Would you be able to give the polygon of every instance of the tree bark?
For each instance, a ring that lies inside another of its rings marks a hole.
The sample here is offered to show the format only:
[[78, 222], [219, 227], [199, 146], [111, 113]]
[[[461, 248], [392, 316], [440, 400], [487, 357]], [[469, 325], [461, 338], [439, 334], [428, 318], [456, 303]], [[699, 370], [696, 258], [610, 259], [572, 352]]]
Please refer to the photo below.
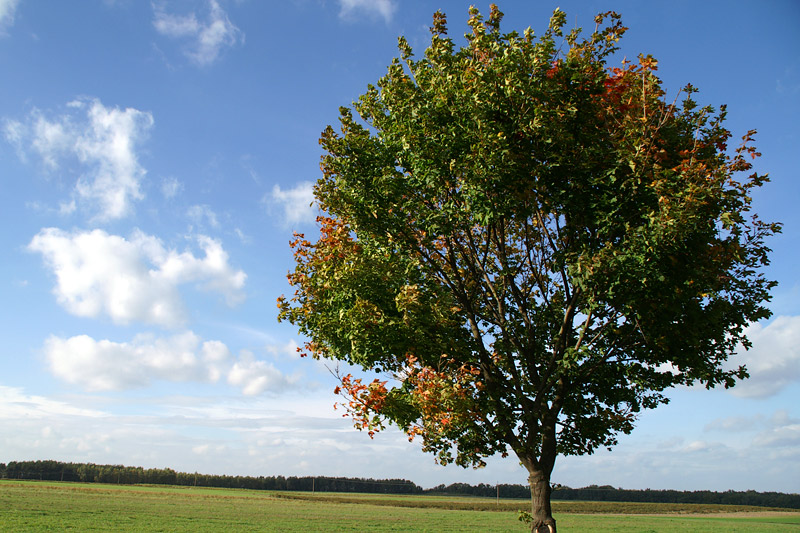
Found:
[[556, 533], [556, 521], [552, 516], [551, 503], [550, 499], [551, 495], [551, 489], [549, 475], [539, 464], [528, 466], [529, 474], [528, 478], [531, 491], [532, 507], [531, 515], [532, 519], [531, 531], [534, 533]]

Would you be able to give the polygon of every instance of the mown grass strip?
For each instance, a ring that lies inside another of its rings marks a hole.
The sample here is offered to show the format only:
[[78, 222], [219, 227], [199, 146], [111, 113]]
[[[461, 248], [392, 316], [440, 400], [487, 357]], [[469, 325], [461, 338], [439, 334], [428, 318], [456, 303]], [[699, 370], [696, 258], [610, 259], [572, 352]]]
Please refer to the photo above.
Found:
[[[417, 495], [408, 496], [336, 493], [275, 492], [276, 497], [285, 499], [404, 507], [433, 508], [455, 510], [514, 512], [528, 509], [531, 503], [527, 500], [507, 499], [496, 500], [484, 498], [453, 496], [454, 497]], [[664, 514], [699, 514], [777, 511], [786, 511], [785, 509], [748, 506], [739, 506], [707, 504], [659, 503], [637, 502], [597, 502], [575, 501], [552, 501], [554, 512], [566, 514], [622, 514], [641, 515]]]

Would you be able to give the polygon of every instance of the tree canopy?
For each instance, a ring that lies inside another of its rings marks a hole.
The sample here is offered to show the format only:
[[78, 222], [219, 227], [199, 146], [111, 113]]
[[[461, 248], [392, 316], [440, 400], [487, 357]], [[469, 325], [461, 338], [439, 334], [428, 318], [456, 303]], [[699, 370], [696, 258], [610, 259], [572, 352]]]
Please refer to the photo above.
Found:
[[393, 422], [444, 463], [480, 466], [487, 455], [514, 453], [529, 472], [533, 503], [533, 527], [556, 527], [549, 508], [550, 477], [557, 455], [585, 454], [615, 444], [618, 434], [631, 432], [638, 412], [669, 401], [663, 391], [677, 385], [732, 386], [747, 374], [745, 368], [727, 369], [725, 362], [740, 344], [748, 347], [744, 327], [771, 314], [765, 305], [774, 284], [761, 272], [769, 259], [765, 239], [781, 229], [778, 224], [763, 222], [751, 211], [751, 193], [768, 179], [752, 171], [753, 131], [747, 133], [738, 147], [728, 151], [729, 131], [724, 127], [725, 109], [697, 105], [691, 85], [672, 101], [666, 98], [654, 57], [609, 66], [625, 29], [616, 13], [598, 15], [593, 33], [564, 32], [566, 15], [557, 9], [543, 35], [500, 32], [502, 14], [494, 4], [487, 19], [472, 7], [465, 46], [458, 48], [447, 34], [445, 14], [434, 14], [431, 45], [419, 59], [403, 37], [387, 73], [349, 108], [341, 107], [340, 128], [327, 127], [319, 140], [325, 152], [314, 194], [324, 213], [316, 243], [299, 234], [292, 243], [297, 266], [288, 278], [297, 291], [290, 297], [279, 297], [280, 319], [294, 323], [307, 338], [304, 354], [346, 362], [386, 376], [368, 383], [349, 375], [341, 376], [340, 392], [358, 427], [373, 432]]

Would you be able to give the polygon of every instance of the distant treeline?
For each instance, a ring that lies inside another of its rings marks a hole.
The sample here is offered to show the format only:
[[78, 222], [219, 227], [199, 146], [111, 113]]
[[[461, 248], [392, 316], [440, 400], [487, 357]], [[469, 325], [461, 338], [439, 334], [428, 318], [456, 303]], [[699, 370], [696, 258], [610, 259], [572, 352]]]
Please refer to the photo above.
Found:
[[356, 478], [262, 476], [235, 476], [177, 472], [168, 468], [163, 469], [135, 467], [119, 465], [99, 465], [91, 463], [65, 463], [46, 459], [45, 461], [27, 461], [0, 463], [0, 478], [122, 484], [148, 484], [250, 489], [255, 490], [386, 493], [406, 494], [422, 493], [423, 489], [410, 481], [400, 479], [380, 480]]
[[[763, 507], [774, 507], [800, 509], [800, 494], [789, 494], [774, 492], [736, 491], [715, 492], [711, 491], [643, 490], [618, 489], [608, 485], [602, 486], [593, 485], [583, 488], [572, 488], [558, 485], [552, 492], [552, 500], [606, 501], [621, 502], [672, 503], [684, 503], [734, 505], [745, 505]], [[495, 485], [481, 484], [476, 486], [460, 483], [449, 485], [440, 485], [425, 492], [491, 497], [499, 496], [503, 498], [530, 498], [530, 488], [522, 485]]]
[[[279, 476], [232, 476], [177, 472], [171, 469], [149, 469], [119, 465], [98, 465], [91, 463], [68, 463], [46, 460], [0, 463], [0, 478], [128, 484], [155, 484], [283, 491], [355, 492], [364, 493], [411, 494], [431, 493], [470, 496], [530, 499], [530, 488], [524, 485], [504, 484], [495, 485], [485, 484], [473, 485], [458, 483], [425, 489], [408, 480], [398, 479], [381, 480], [357, 478], [339, 478], [320, 476], [289, 477]], [[739, 491], [714, 492], [709, 491], [643, 490], [628, 490], [605, 486], [592, 485], [584, 488], [556, 487], [551, 495], [554, 500], [608, 501], [620, 502], [683, 503], [736, 505], [800, 509], [800, 494], [789, 494], [773, 492]]]

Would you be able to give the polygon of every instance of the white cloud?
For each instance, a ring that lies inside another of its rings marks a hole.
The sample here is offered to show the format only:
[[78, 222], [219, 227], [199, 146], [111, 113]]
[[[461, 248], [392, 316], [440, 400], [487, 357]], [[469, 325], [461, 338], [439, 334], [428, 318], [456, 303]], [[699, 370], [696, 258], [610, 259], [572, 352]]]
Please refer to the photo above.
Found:
[[103, 412], [91, 409], [76, 407], [60, 401], [38, 396], [32, 396], [24, 394], [21, 388], [0, 385], [0, 420], [22, 419], [27, 420], [38, 420], [55, 417], [75, 416], [93, 418], [98, 418], [106, 416]]
[[106, 340], [97, 341], [85, 334], [65, 339], [53, 336], [46, 341], [44, 350], [46, 358], [54, 375], [67, 382], [91, 391], [118, 390], [146, 386], [153, 379], [176, 381], [207, 380], [210, 376], [204, 369], [199, 337], [190, 331], [167, 338], [153, 338], [147, 335], [139, 335], [129, 343], [119, 343]]
[[[51, 171], [58, 171], [65, 158], [74, 157], [82, 167], [74, 188], [75, 198], [94, 207], [96, 219], [105, 221], [122, 218], [131, 213], [133, 201], [144, 198], [139, 186], [147, 171], [139, 164], [136, 149], [154, 123], [152, 114], [132, 108], [105, 107], [98, 99], [73, 101], [68, 104], [71, 113], [50, 119], [37, 110], [33, 111], [26, 122], [6, 121], [4, 129], [5, 138], [17, 147], [21, 157], [25, 160], [25, 150], [29, 149], [38, 154], [46, 168]], [[67, 214], [73, 212], [77, 207], [74, 199], [62, 204], [61, 212]]]
[[361, 11], [367, 13], [372, 16], [377, 15], [381, 16], [387, 23], [390, 22], [397, 7], [393, 0], [339, 0], [340, 6], [340, 17], [345, 18], [353, 15], [357, 11]]
[[205, 371], [210, 381], [215, 382], [219, 380], [223, 374], [227, 372], [231, 356], [230, 352], [225, 344], [219, 341], [207, 341], [202, 344], [201, 354], [205, 367]]
[[751, 431], [763, 425], [764, 421], [764, 416], [759, 414], [751, 416], [736, 416], [716, 419], [705, 425], [704, 430], [709, 431], [738, 432]]
[[[774, 490], [796, 492], [796, 479], [800, 470], [800, 421], [786, 410], [778, 409], [771, 413], [750, 410], [755, 406], [765, 406], [764, 402], [754, 402], [727, 399], [726, 416], [709, 421], [699, 433], [686, 416], [702, 419], [704, 413], [714, 415], [714, 402], [701, 400], [720, 393], [696, 390], [670, 404], [642, 415], [650, 420], [645, 427], [637, 428], [632, 435], [620, 436], [620, 443], [611, 450], [600, 450], [590, 456], [560, 458], [553, 477], [559, 482], [572, 486], [585, 486], [591, 483], [601, 483], [630, 488], [658, 488], [684, 490]], [[677, 416], [688, 423], [681, 424], [681, 435], [670, 436], [669, 431], [657, 431], [675, 422]], [[741, 465], [736, 469], [729, 468], [731, 464]], [[678, 407], [679, 413], [669, 413]]]
[[754, 346], [748, 351], [740, 349], [736, 357], [729, 361], [729, 367], [735, 367], [745, 364], [751, 377], [739, 383], [730, 391], [735, 395], [743, 397], [761, 398], [774, 395], [789, 385], [800, 382], [800, 316], [778, 316], [768, 324], [756, 323], [747, 328], [746, 334]]
[[171, 177], [163, 180], [162, 182], [161, 191], [164, 197], [168, 199], [175, 197], [181, 190], [183, 186], [175, 177]]
[[792, 418], [786, 410], [780, 410], [775, 412], [771, 418], [767, 421], [767, 426], [766, 430], [761, 432], [755, 437], [754, 442], [760, 446], [766, 448], [791, 448], [795, 450], [800, 450], [800, 419]]
[[215, 61], [224, 47], [232, 47], [239, 43], [244, 41], [244, 35], [239, 28], [232, 24], [227, 15], [216, 0], [208, 0], [209, 13], [206, 21], [200, 21], [194, 12], [187, 15], [174, 15], [165, 13], [161, 6], [153, 5], [155, 16], [153, 22], [154, 27], [160, 34], [174, 38], [189, 39], [191, 44], [186, 51], [186, 55], [195, 63], [200, 66], [209, 65]]
[[137, 321], [169, 327], [175, 327], [185, 322], [186, 314], [178, 289], [179, 284], [198, 283], [202, 289], [218, 292], [224, 296], [230, 306], [242, 301], [246, 273], [231, 267], [220, 242], [202, 235], [197, 237], [197, 243], [203, 249], [204, 257], [197, 257], [190, 251], [179, 252], [173, 249], [167, 249], [158, 238], [135, 231], [129, 239], [99, 230], [71, 233], [55, 228], [44, 228], [33, 238], [28, 248], [43, 255], [46, 263], [56, 276], [56, 285], [53, 290], [59, 303], [72, 314], [87, 317], [109, 316], [115, 323], [126, 324]]
[[[401, 432], [391, 428], [372, 439], [353, 429], [351, 421], [333, 409], [330, 389], [321, 394], [310, 394], [305, 390], [289, 391], [281, 396], [228, 396], [215, 393], [203, 396], [183, 396], [173, 393], [163, 397], [93, 394], [73, 395], [66, 400], [37, 397], [16, 388], [9, 399], [0, 385], [0, 419], [6, 404], [12, 404], [14, 416], [0, 420], [0, 451], [16, 460], [35, 460], [44, 457], [63, 461], [139, 465], [146, 468], [170, 466], [178, 471], [251, 475], [321, 475], [363, 477], [408, 478], [428, 486], [459, 481], [484, 482], [498, 479], [490, 469], [468, 470], [436, 466], [430, 455], [422, 453], [417, 445], [409, 444]], [[85, 405], [103, 405], [107, 412], [79, 414]], [[519, 481], [524, 481], [523, 470], [512, 460], [505, 463], [518, 472]], [[30, 417], [16, 413], [21, 407], [32, 413]]]
[[25, 158], [25, 154], [22, 145], [24, 141], [24, 137], [26, 136], [26, 127], [21, 122], [8, 119], [3, 120], [3, 134], [6, 140], [15, 146], [19, 153], [20, 158], [24, 160]]
[[13, 24], [14, 20], [15, 10], [20, 0], [0, 0], [0, 35], [2, 35], [5, 28]]
[[60, 379], [89, 391], [108, 391], [145, 387], [155, 380], [178, 382], [196, 381], [215, 383], [227, 375], [227, 383], [241, 389], [242, 393], [249, 396], [283, 390], [295, 380], [287, 377], [273, 365], [257, 359], [249, 351], [242, 351], [239, 358], [234, 358], [225, 344], [214, 340], [203, 342], [197, 334], [187, 331], [163, 339], [149, 334], [136, 335], [130, 342], [115, 342], [108, 340], [96, 340], [86, 334], [65, 338], [51, 336], [44, 344], [44, 354], [52, 373]]
[[298, 223], [309, 223], [314, 221], [316, 216], [315, 201], [313, 190], [313, 184], [310, 182], [302, 182], [292, 189], [282, 190], [278, 184], [274, 185], [270, 199], [265, 199], [266, 202], [276, 206], [282, 210], [285, 224], [290, 225]]
[[201, 227], [206, 224], [214, 228], [219, 227], [218, 219], [214, 211], [207, 205], [192, 205], [187, 211], [187, 215], [196, 225]]
[[293, 381], [282, 374], [273, 364], [260, 360], [256, 360], [250, 352], [243, 351], [240, 360], [234, 364], [228, 375], [228, 383], [234, 386], [240, 387], [245, 395], [257, 395], [269, 390], [273, 391], [282, 390]]
[[267, 351], [277, 358], [286, 357], [290, 359], [300, 359], [299, 345], [292, 339], [285, 344], [281, 345], [270, 344], [266, 346]]
[[712, 451], [718, 447], [719, 445], [713, 443], [709, 443], [705, 441], [693, 441], [687, 445], [684, 449], [685, 452], [691, 453], [704, 452], [708, 452]]
[[139, 165], [134, 149], [136, 143], [153, 124], [152, 115], [130, 108], [123, 110], [106, 108], [97, 99], [90, 104], [87, 113], [91, 128], [77, 138], [75, 147], [80, 160], [96, 167], [89, 179], [79, 179], [75, 189], [81, 197], [97, 201], [102, 209], [102, 218], [120, 218], [128, 213], [131, 199], [140, 199], [144, 196], [139, 190], [139, 183], [145, 172]]
[[238, 228], [234, 228], [234, 232], [237, 236], [242, 244], [248, 244], [251, 242], [251, 238], [247, 235], [239, 228], [237, 227]]
[[192, 452], [198, 455], [205, 456], [213, 453], [216, 454], [223, 454], [226, 450], [226, 446], [222, 445], [212, 446], [206, 443], [207, 444], [202, 444], [192, 447]]
[[62, 119], [64, 122], [50, 122], [35, 111], [36, 119], [32, 126], [32, 138], [31, 145], [39, 154], [47, 168], [55, 170], [58, 166], [58, 161], [64, 152], [72, 149], [75, 143], [75, 134], [71, 131], [66, 131], [71, 128], [66, 119]]

